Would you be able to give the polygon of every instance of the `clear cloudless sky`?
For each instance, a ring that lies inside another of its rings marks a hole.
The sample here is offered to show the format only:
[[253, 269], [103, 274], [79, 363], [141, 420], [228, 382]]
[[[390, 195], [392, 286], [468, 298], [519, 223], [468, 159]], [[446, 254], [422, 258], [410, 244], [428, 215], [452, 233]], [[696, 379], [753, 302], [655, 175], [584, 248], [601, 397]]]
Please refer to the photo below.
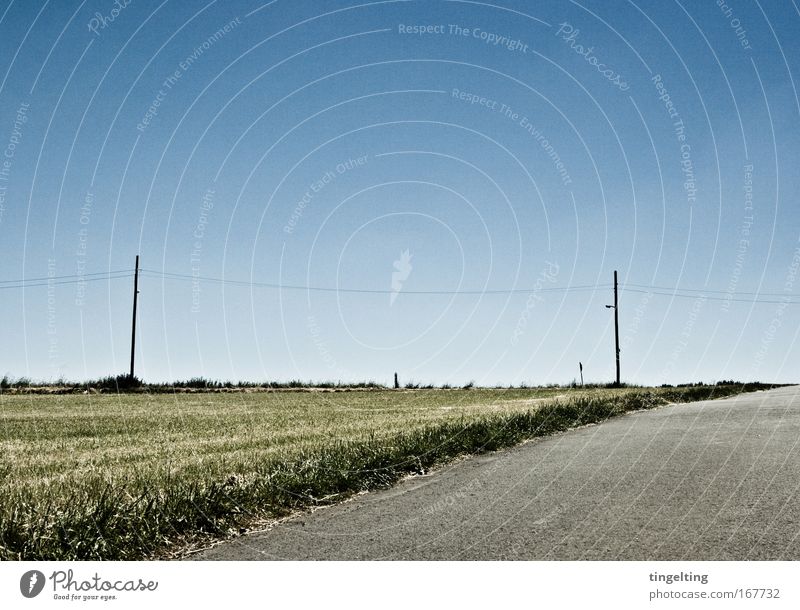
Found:
[[615, 374], [612, 272], [619, 271], [622, 380], [645, 384], [727, 379], [787, 382], [800, 380], [800, 208], [800, 102], [798, 96], [800, 17], [795, 3], [733, 0], [704, 2], [356, 1], [7, 0], [0, 5], [0, 346], [0, 374], [44, 380], [88, 378], [128, 371], [134, 256], [141, 255], [136, 374], [151, 381], [204, 376], [221, 379], [392, 380], [443, 383], [563, 383], [576, 379], [580, 361], [587, 381], [610, 381]]

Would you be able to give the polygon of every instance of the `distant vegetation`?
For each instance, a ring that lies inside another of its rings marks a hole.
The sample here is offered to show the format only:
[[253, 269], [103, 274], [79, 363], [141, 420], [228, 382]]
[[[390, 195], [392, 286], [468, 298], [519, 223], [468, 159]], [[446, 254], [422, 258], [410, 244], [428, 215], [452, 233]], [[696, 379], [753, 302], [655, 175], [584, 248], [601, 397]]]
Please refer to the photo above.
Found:
[[166, 383], [147, 383], [137, 377], [131, 378], [127, 373], [79, 382], [62, 379], [48, 382], [42, 381], [35, 382], [25, 377], [15, 379], [5, 376], [0, 380], [0, 390], [28, 393], [85, 393], [91, 390], [104, 393], [112, 392], [117, 393], [129, 392], [152, 393], [171, 392], [184, 390], [207, 391], [238, 390], [321, 389], [386, 389], [387, 386], [370, 381], [349, 383], [337, 381], [310, 381], [292, 380], [284, 382], [268, 381], [261, 382], [249, 381], [224, 381], [198, 377]]
[[[131, 560], [163, 556], [192, 544], [232, 535], [244, 528], [309, 507], [336, 502], [356, 492], [389, 486], [407, 474], [420, 473], [465, 454], [496, 450], [535, 437], [602, 420], [625, 412], [677, 402], [720, 397], [769, 387], [759, 384], [696, 385], [672, 388], [570, 389], [557, 387], [530, 389], [468, 389], [361, 392], [291, 392], [58, 395], [4, 395], [0, 398], [3, 426], [0, 430], [0, 560]], [[110, 378], [105, 387], [119, 387], [120, 378]]]
[[[198, 377], [170, 382], [149, 383], [127, 374], [120, 374], [86, 381], [71, 381], [63, 379], [52, 381], [33, 381], [27, 377], [13, 378], [7, 375], [0, 379], [0, 392], [17, 393], [75, 394], [93, 391], [99, 393], [162, 393], [190, 391], [296, 390], [389, 390], [391, 386], [373, 381], [347, 382], [326, 380], [320, 381], [307, 380], [269, 381], [239, 381], [221, 380]], [[613, 383], [588, 383], [581, 385], [573, 380], [567, 384], [552, 383], [541, 385], [530, 384], [523, 382], [518, 385], [493, 385], [492, 389], [586, 389], [637, 388], [642, 386], [624, 383], [617, 385]], [[408, 381], [400, 389], [428, 390], [437, 389], [487, 389], [486, 386], [477, 386], [473, 380], [461, 386], [447, 383], [437, 384]], [[703, 382], [674, 385], [664, 384], [662, 388], [706, 387]], [[709, 385], [744, 385], [743, 381], [723, 380]]]

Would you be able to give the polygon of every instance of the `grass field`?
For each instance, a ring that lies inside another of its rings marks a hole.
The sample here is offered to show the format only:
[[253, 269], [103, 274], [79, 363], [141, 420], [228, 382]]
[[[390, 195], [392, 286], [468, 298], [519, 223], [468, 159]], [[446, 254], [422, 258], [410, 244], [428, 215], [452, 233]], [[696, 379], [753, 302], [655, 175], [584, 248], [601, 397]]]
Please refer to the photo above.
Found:
[[721, 385], [673, 389], [541, 389], [399, 390], [148, 394], [48, 395], [0, 395], [0, 559], [136, 559], [160, 556], [191, 543], [234, 533], [243, 527], [307, 507], [337, 501], [355, 492], [390, 485], [402, 476], [429, 468], [464, 454], [496, 449], [577, 425], [599, 421], [622, 412], [678, 401], [724, 396], [762, 386]]

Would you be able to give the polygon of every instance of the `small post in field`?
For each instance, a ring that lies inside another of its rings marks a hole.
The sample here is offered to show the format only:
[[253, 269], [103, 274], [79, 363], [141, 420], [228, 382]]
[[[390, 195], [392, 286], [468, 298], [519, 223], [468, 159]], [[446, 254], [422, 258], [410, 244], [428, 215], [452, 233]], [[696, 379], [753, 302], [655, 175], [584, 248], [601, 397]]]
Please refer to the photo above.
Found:
[[137, 305], [138, 289], [139, 261], [139, 255], [136, 255], [135, 264], [134, 282], [133, 301], [132, 324], [131, 346], [130, 377], [131, 381], [133, 381], [135, 372], [135, 350], [136, 328]]
[[583, 367], [581, 362], [579, 362], [580, 376], [581, 380], [581, 384], [582, 388], [584, 386], [583, 371]]
[[394, 389], [399, 389], [400, 385], [399, 387], [398, 375], [396, 371], [394, 374]]

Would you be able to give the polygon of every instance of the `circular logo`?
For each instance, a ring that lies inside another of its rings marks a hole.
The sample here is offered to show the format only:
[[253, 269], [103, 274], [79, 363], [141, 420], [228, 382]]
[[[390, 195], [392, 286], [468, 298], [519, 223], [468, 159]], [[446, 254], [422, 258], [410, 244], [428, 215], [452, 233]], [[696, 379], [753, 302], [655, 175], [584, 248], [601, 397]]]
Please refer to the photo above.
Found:
[[30, 570], [22, 575], [20, 582], [20, 590], [23, 596], [27, 598], [34, 598], [43, 590], [45, 583], [45, 577], [43, 573], [37, 570]]

